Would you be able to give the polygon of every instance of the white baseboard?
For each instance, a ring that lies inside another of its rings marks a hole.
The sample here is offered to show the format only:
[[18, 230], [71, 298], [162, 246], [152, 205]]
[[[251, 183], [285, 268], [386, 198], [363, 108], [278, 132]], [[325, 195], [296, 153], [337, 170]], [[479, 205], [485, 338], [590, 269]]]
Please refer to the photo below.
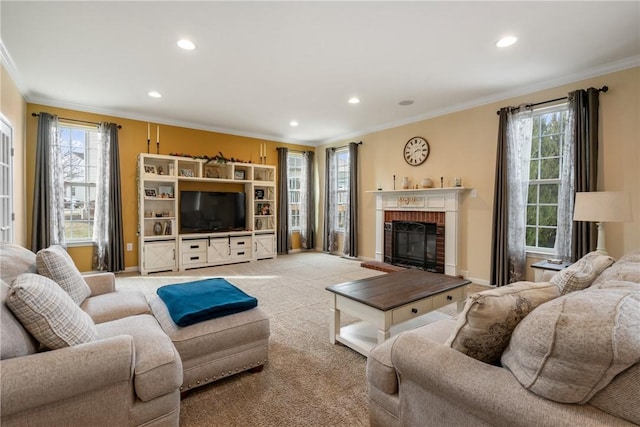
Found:
[[492, 286], [491, 285], [490, 281], [483, 279], [469, 277], [468, 280], [472, 281], [472, 283], [482, 285]]

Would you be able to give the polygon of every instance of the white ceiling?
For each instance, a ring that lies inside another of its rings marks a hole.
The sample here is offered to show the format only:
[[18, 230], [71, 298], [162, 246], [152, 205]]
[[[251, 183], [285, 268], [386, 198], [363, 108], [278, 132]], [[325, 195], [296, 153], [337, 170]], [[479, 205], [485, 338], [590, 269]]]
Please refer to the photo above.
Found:
[[[25, 97], [30, 102], [161, 123], [304, 144], [315, 144], [357, 137], [362, 134], [622, 69], [640, 65], [640, 2], [292, 2], [186, 2], [176, 1], [102, 2], [92, 1], [34, 2], [0, 1], [2, 59]], [[493, 44], [505, 34], [517, 35], [519, 43], [500, 50]], [[190, 38], [198, 48], [186, 52], [175, 45], [179, 38]], [[163, 93], [162, 99], [152, 99], [146, 94], [153, 89]], [[346, 103], [352, 95], [362, 99], [359, 105]], [[397, 104], [407, 99], [415, 101], [410, 107]], [[288, 124], [293, 119], [300, 123], [295, 129]]]

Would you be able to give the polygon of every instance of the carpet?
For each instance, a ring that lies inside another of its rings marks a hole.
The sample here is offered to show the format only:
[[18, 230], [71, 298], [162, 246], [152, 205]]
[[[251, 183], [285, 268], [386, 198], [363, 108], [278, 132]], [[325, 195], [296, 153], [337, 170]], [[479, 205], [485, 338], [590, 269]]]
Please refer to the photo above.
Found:
[[[257, 299], [259, 306], [269, 316], [271, 332], [269, 360], [261, 373], [242, 373], [191, 391], [181, 402], [180, 426], [368, 426], [368, 402], [365, 372], [366, 358], [346, 347], [329, 343], [329, 294], [325, 286], [374, 276], [385, 273], [360, 267], [361, 262], [316, 252], [304, 252], [256, 262], [151, 275], [123, 274], [117, 276], [116, 285], [118, 289], [137, 289], [152, 295], [159, 286], [196, 280], [211, 277], [223, 277]], [[439, 310], [448, 314], [455, 313], [455, 304]], [[343, 315], [343, 324], [356, 320]]]

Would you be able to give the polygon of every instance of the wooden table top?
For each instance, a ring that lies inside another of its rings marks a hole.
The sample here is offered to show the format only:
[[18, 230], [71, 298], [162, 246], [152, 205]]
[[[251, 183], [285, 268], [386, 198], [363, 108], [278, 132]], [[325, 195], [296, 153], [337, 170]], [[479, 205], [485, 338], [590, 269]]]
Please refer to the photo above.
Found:
[[471, 283], [470, 281], [452, 276], [415, 269], [406, 270], [334, 285], [326, 287], [327, 290], [383, 311], [387, 311], [403, 305]]

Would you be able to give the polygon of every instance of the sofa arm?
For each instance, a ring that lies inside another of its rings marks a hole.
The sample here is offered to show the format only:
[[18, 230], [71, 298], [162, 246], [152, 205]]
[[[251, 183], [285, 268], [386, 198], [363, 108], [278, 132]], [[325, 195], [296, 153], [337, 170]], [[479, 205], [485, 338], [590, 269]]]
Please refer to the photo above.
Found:
[[605, 413], [589, 405], [568, 405], [545, 399], [525, 389], [516, 379], [508, 369], [491, 365], [481, 362], [447, 346], [431, 341], [410, 331], [400, 334], [393, 347], [391, 357], [400, 379], [400, 387], [401, 411], [420, 408], [437, 418], [439, 412], [443, 412], [449, 409], [428, 407], [427, 403], [411, 401], [420, 398], [412, 394], [403, 393], [403, 382], [412, 382], [427, 395], [436, 397], [439, 402], [455, 402], [450, 409], [453, 411], [462, 411], [483, 420], [490, 425], [502, 426], [525, 425], [547, 425], [562, 426], [585, 425], [628, 425], [623, 421]]
[[102, 272], [100, 273], [93, 273], [82, 275], [85, 281], [91, 290], [91, 296], [95, 296], [108, 293], [115, 292], [115, 275], [110, 272]]
[[[3, 417], [26, 410], [39, 407], [68, 399], [121, 382], [132, 381], [134, 365], [134, 349], [133, 338], [127, 334], [84, 344], [0, 361], [0, 405]], [[120, 410], [126, 411], [127, 407]]]

